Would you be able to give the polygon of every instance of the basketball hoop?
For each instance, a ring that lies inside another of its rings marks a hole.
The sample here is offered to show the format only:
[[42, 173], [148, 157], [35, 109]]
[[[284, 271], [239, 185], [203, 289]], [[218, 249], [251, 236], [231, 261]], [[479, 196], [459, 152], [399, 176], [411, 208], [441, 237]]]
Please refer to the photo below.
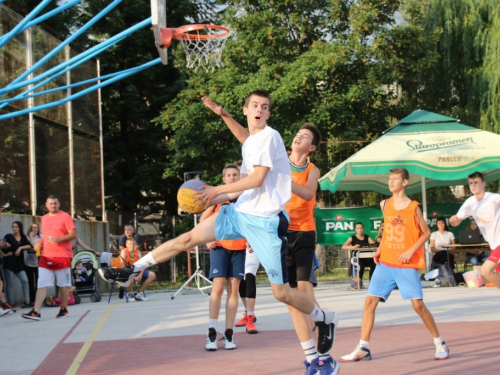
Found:
[[172, 39], [176, 39], [180, 41], [186, 55], [187, 67], [197, 69], [202, 66], [207, 72], [212, 71], [217, 67], [222, 66], [221, 55], [230, 32], [228, 28], [222, 26], [206, 24], [194, 24], [192, 25], [187, 25], [176, 28], [161, 28], [161, 35], [162, 43], [161, 48], [167, 48], [171, 46]]

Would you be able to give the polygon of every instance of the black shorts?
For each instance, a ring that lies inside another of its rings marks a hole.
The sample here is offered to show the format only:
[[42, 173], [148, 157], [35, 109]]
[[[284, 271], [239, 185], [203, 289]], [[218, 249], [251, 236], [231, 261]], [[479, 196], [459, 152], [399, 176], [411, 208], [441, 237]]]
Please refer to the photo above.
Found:
[[288, 244], [287, 255], [287, 263], [289, 279], [289, 283], [291, 287], [297, 287], [297, 281], [311, 281], [315, 287], [318, 284], [313, 273], [313, 262], [314, 256], [316, 235], [315, 231], [295, 231], [287, 233]]

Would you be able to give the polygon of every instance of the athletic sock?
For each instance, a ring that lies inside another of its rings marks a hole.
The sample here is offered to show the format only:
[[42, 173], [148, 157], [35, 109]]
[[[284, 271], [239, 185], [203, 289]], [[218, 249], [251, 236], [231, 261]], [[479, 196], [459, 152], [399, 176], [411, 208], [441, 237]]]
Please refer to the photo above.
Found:
[[213, 329], [217, 330], [217, 323], [218, 319], [213, 319], [209, 318], [209, 328], [215, 328]]
[[145, 269], [157, 264], [157, 263], [154, 259], [151, 252], [146, 255], [138, 260], [134, 265], [134, 272], [139, 272]]
[[442, 340], [441, 336], [440, 336], [436, 338], [433, 338], [434, 344], [437, 345], [441, 344], [443, 342], [443, 338]]
[[316, 321], [324, 322], [325, 320], [325, 316], [322, 310], [316, 305], [315, 304], [313, 311], [308, 315], [310, 316]]
[[317, 354], [315, 343], [313, 339], [310, 340], [306, 342], [301, 342], [301, 345], [303, 349], [306, 359], [311, 364], [313, 360], [318, 357], [318, 352]]
[[370, 347], [370, 345], [369, 341], [360, 340], [359, 345], [360, 345], [366, 348], [367, 349], [371, 348]]
[[246, 314], [250, 316], [253, 316], [254, 315], [254, 311], [247, 311]]

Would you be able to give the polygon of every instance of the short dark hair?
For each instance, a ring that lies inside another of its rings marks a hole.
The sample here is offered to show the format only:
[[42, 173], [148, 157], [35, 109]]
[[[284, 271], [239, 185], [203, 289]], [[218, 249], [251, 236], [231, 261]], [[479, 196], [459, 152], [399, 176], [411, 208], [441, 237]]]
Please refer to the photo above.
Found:
[[468, 179], [480, 178], [483, 183], [485, 180], [485, 179], [484, 175], [480, 172], [476, 171], [476, 172], [471, 173], [473, 174], [468, 175]]
[[59, 200], [58, 196], [54, 195], [48, 195], [47, 199], [55, 199]]
[[250, 98], [254, 95], [260, 97], [267, 98], [269, 101], [269, 110], [271, 107], [271, 100], [270, 96], [266, 91], [260, 90], [256, 90], [252, 92], [245, 98], [245, 103], [244, 105], [247, 109], [250, 101]]
[[311, 144], [317, 147], [318, 147], [321, 142], [321, 135], [318, 129], [314, 123], [304, 123], [304, 124], [300, 126], [299, 131], [303, 129], [309, 130], [312, 133], [313, 137]]
[[356, 222], [355, 224], [355, 228], [357, 225], [361, 225], [364, 229], [364, 224], [361, 222]]
[[228, 164], [224, 167], [222, 171], [222, 175], [224, 176], [227, 169], [236, 169], [238, 172], [239, 174], [240, 169], [235, 163], [232, 163]]
[[436, 227], [435, 231], [438, 231], [437, 223], [440, 221], [443, 221], [445, 226], [445, 231], [448, 231], [448, 226], [446, 222], [446, 219], [443, 217], [438, 217], [436, 221]]
[[389, 171], [391, 175], [392, 174], [398, 174], [402, 176], [400, 177], [402, 177], [404, 181], [405, 179], [409, 181], [410, 180], [409, 175], [409, 171], [404, 168], [398, 167], [400, 168], [394, 168]]

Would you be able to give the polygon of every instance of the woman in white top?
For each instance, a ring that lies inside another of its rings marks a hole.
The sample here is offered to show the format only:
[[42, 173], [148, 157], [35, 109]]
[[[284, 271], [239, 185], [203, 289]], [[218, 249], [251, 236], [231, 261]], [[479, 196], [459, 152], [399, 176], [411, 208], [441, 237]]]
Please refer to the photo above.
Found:
[[[26, 252], [24, 260], [25, 264], [25, 271], [27, 275], [29, 284], [30, 301], [30, 305], [34, 303], [37, 289], [38, 273], [38, 258], [34, 249], [32, 248]], [[42, 237], [40, 233], [39, 226], [37, 223], [32, 223], [29, 228], [28, 234], [32, 245], [35, 249], [37, 244], [37, 243], [41, 241]]]
[[[453, 233], [449, 232], [446, 222], [444, 218], [441, 217], [437, 219], [436, 230], [431, 234], [430, 239], [430, 248], [431, 252], [435, 253], [432, 260], [435, 263], [443, 264], [448, 262], [447, 253], [447, 248], [441, 247], [444, 245], [450, 245], [455, 244], [455, 238]], [[449, 254], [449, 259], [451, 264], [449, 266], [453, 268], [454, 260], [453, 254]]]

